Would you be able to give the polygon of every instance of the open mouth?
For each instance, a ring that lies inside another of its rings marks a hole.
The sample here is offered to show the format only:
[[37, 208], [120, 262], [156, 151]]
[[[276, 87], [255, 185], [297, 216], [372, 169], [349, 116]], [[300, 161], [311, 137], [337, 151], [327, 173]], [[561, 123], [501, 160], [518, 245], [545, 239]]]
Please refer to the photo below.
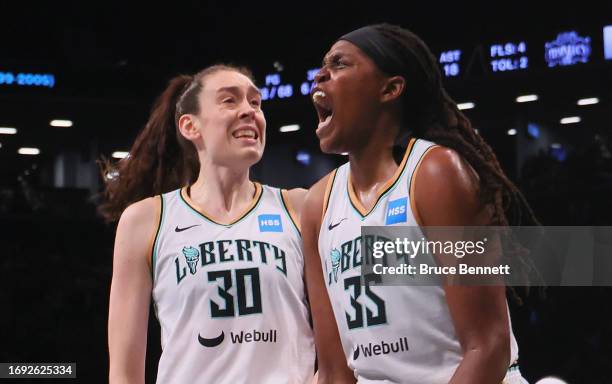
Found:
[[313, 103], [317, 112], [319, 120], [319, 127], [323, 126], [328, 124], [332, 117], [333, 113], [333, 109], [331, 101], [328, 95], [324, 91], [318, 90], [313, 93], [312, 97]]
[[252, 128], [240, 128], [242, 129], [238, 129], [232, 133], [232, 137], [239, 139], [246, 139], [257, 140], [259, 137], [258, 131]]

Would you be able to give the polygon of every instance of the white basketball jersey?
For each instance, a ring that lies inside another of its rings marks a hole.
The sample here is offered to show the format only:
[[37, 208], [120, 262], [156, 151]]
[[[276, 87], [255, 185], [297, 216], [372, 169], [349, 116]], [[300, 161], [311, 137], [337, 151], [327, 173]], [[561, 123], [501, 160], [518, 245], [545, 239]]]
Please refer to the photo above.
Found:
[[304, 283], [302, 241], [287, 204], [279, 189], [256, 184], [256, 194], [250, 207], [241, 217], [229, 225], [219, 224], [196, 208], [184, 189], [162, 194], [162, 211], [159, 228], [153, 247], [153, 298], [157, 317], [161, 326], [162, 355], [159, 362], [157, 383], [307, 383], [313, 378], [315, 357], [314, 344]]
[[[449, 311], [443, 288], [436, 286], [391, 286], [361, 285], [361, 226], [383, 226], [387, 225], [418, 226], [411, 204], [411, 187], [412, 177], [425, 153], [434, 147], [434, 143], [412, 139], [396, 174], [385, 186], [373, 208], [368, 213], [356, 197], [349, 179], [349, 164], [344, 164], [331, 175], [326, 194], [324, 215], [319, 236], [319, 248], [325, 281], [348, 363], [360, 383], [374, 382], [428, 384], [447, 383], [462, 359], [462, 352]], [[511, 330], [511, 351], [512, 363], [518, 358], [518, 348]]]

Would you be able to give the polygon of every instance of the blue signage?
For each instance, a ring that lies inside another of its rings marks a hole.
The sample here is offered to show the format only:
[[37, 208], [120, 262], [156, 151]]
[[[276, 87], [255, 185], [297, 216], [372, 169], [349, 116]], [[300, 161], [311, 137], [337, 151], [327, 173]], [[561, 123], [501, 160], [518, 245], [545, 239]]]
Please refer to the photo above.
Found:
[[306, 96], [309, 95], [314, 87], [314, 79], [317, 73], [319, 72], [320, 68], [313, 68], [306, 71], [307, 77], [307, 81], [302, 82], [301, 86], [300, 87], [301, 94]]
[[604, 38], [603, 37], [604, 45], [604, 56], [606, 60], [612, 60], [612, 25], [608, 25], [610, 26], [605, 26], [603, 30]]
[[528, 69], [529, 60], [526, 54], [527, 48], [526, 42], [521, 41], [517, 43], [513, 42], [497, 43], [490, 46], [490, 58], [492, 59], [490, 62], [491, 68], [493, 72], [502, 72]]
[[293, 86], [290, 84], [281, 84], [281, 78], [279, 73], [274, 73], [266, 75], [265, 80], [265, 86], [260, 89], [262, 96], [263, 101], [270, 100], [278, 98], [288, 98], [293, 96]]
[[460, 60], [462, 52], [461, 50], [448, 50], [450, 51], [445, 51], [440, 54], [439, 61], [442, 66], [443, 72], [446, 77], [457, 77], [460, 73]]
[[580, 37], [576, 31], [559, 33], [556, 39], [550, 42], [545, 43], [545, 59], [549, 67], [573, 65], [579, 63], [587, 63], [591, 52], [590, 37]]
[[40, 87], [53, 88], [56, 82], [54, 74], [32, 73], [15, 73], [7, 71], [0, 71], [0, 86], [8, 86], [31, 87]]

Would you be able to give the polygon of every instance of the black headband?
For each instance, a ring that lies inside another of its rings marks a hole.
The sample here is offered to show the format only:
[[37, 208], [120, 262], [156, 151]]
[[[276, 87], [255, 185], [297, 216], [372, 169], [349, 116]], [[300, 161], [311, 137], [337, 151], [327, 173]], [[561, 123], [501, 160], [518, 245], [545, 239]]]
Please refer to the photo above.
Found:
[[345, 40], [355, 45], [363, 51], [366, 55], [372, 59], [379, 69], [389, 75], [404, 74], [406, 71], [406, 64], [402, 59], [399, 52], [390, 39], [371, 26], [366, 26], [353, 31], [342, 36], [337, 40]]

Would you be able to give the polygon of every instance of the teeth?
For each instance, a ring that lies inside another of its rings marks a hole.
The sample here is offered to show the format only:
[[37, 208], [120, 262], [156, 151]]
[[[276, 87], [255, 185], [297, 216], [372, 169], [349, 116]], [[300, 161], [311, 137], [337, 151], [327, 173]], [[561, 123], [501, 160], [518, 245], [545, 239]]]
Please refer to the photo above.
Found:
[[239, 138], [245, 137], [248, 138], [256, 138], [256, 133], [250, 130], [241, 130], [234, 133], [234, 137]]
[[318, 99], [322, 99], [326, 97], [326, 94], [322, 91], [319, 90], [319, 91], [314, 92], [312, 97], [313, 97], [314, 100]]

